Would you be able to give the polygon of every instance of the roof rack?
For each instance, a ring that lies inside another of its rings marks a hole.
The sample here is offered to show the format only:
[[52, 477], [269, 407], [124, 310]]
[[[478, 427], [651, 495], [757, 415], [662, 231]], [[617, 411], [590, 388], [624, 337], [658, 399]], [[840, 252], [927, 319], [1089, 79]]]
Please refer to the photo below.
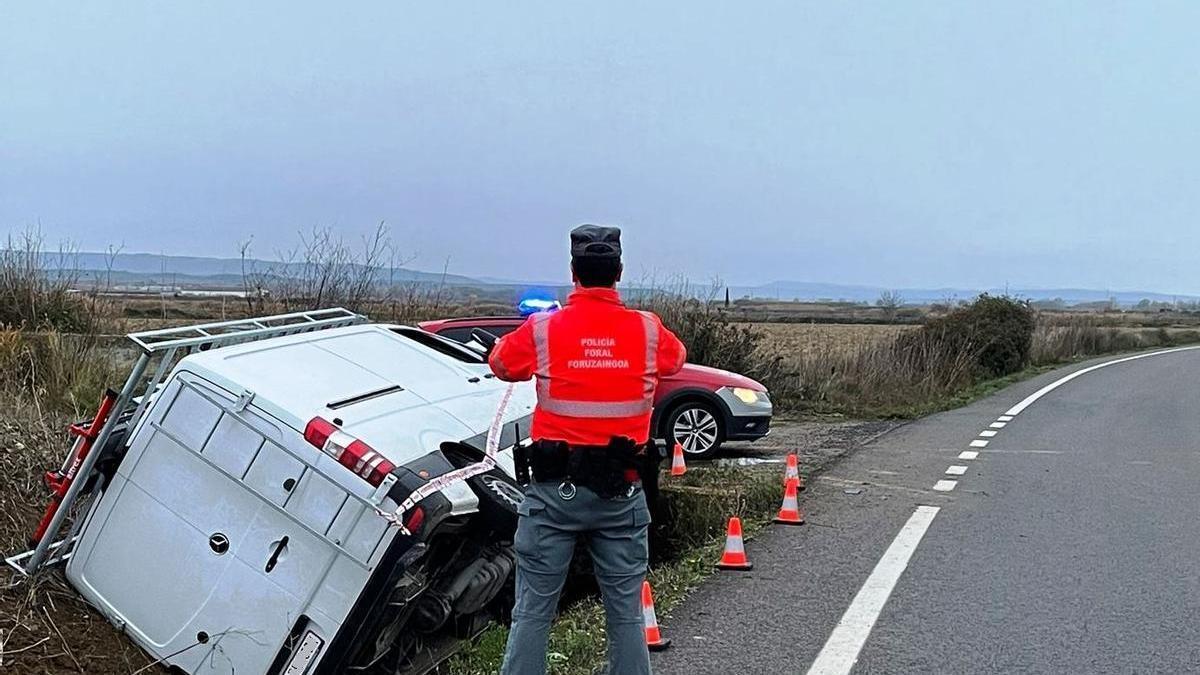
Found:
[[366, 321], [366, 317], [342, 308], [333, 308], [195, 325], [131, 333], [126, 336], [147, 353], [184, 347], [199, 346], [204, 349], [309, 331], [354, 324]]
[[[33, 550], [6, 559], [7, 563], [25, 575], [32, 575], [44, 567], [69, 558], [85, 516], [77, 517], [68, 535], [58, 542], [54, 540], [85, 485], [89, 485], [95, 464], [118, 422], [126, 424], [127, 429], [134, 429], [170, 368], [181, 358], [195, 351], [203, 351], [270, 338], [365, 323], [369, 317], [343, 308], [332, 308], [131, 333], [127, 336], [141, 352], [93, 444], [95, 450], [84, 457], [47, 530]], [[91, 490], [93, 499], [102, 494], [104, 486], [100, 479]], [[157, 361], [157, 367], [147, 379], [146, 374], [152, 361]], [[52, 549], [56, 557], [47, 558]]]

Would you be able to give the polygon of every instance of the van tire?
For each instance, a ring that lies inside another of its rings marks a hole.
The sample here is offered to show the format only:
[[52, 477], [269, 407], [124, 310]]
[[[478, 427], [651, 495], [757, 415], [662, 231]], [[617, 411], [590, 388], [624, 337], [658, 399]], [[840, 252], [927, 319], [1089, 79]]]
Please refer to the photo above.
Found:
[[480, 500], [480, 514], [489, 529], [493, 530], [499, 538], [511, 541], [516, 531], [518, 520], [518, 509], [524, 498], [524, 489], [501, 470], [494, 469], [466, 480]]
[[[498, 467], [465, 480], [478, 498], [480, 515], [486, 527], [494, 531], [499, 539], [511, 541], [516, 531], [518, 516], [517, 510], [524, 499], [524, 489], [511, 477]], [[440, 450], [453, 467], [460, 469], [483, 459], [483, 454], [473, 447], [460, 443], [443, 443]]]

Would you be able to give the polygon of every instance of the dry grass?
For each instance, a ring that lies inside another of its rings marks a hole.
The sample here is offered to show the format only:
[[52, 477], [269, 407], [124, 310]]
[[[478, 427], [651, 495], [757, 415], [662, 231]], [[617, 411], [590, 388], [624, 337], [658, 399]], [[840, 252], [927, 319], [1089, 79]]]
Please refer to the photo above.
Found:
[[[150, 663], [142, 652], [98, 614], [88, 608], [75, 591], [68, 587], [57, 570], [30, 581], [7, 568], [0, 576], [0, 672], [18, 674], [96, 673], [105, 675], [128, 674]], [[59, 467], [69, 443], [64, 430], [72, 418], [62, 413], [48, 412], [28, 396], [0, 395], [0, 549], [5, 556], [27, 549], [27, 541], [49, 497], [39, 477], [48, 469]]]
[[915, 325], [790, 323], [758, 323], [749, 325], [766, 336], [761, 347], [783, 356], [785, 362], [795, 362], [800, 358], [820, 354], [855, 351], [864, 347], [890, 341], [903, 332], [913, 330]]
[[[785, 374], [769, 384], [782, 406], [811, 412], [890, 417], [911, 417], [960, 403], [981, 380], [972, 370], [970, 354], [942, 353], [918, 340], [899, 340], [899, 335], [912, 335], [917, 326], [895, 325], [792, 323], [746, 324], [765, 336], [759, 346], [763, 355], [777, 359]], [[1090, 356], [1200, 342], [1200, 331], [1192, 327], [1173, 326], [1143, 327], [1114, 323], [1112, 317], [1042, 313], [1033, 332], [1030, 366], [1048, 366]]]
[[[40, 476], [60, 466], [71, 442], [66, 433], [67, 424], [83, 417], [117, 375], [118, 366], [90, 338], [52, 333], [25, 333], [0, 330], [0, 551], [5, 557], [24, 550], [49, 496]], [[143, 654], [99, 615], [89, 610], [56, 570], [31, 581], [6, 568], [0, 579], [0, 673], [130, 673], [148, 663]]]
[[1192, 343], [1200, 341], [1200, 331], [1195, 328], [1173, 327], [1135, 327], [1110, 325], [1089, 317], [1058, 318], [1051, 322], [1043, 321], [1035, 330], [1032, 351], [1033, 364], [1050, 364], [1091, 355]]

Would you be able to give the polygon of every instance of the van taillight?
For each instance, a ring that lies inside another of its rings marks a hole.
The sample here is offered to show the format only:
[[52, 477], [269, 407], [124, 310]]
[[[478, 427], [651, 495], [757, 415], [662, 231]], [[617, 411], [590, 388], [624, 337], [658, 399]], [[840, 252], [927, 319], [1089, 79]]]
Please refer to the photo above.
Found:
[[365, 443], [355, 438], [323, 418], [317, 417], [310, 420], [305, 429], [304, 436], [307, 442], [321, 450], [374, 486], [380, 485], [384, 478], [396, 468], [393, 464]]

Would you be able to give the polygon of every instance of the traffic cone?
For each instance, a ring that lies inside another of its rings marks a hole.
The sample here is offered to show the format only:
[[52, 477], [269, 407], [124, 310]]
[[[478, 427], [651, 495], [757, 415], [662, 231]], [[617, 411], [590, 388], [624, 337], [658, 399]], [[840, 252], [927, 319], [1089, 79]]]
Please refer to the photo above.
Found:
[[661, 636], [656, 617], [650, 583], [644, 580], [642, 591], [642, 607], [646, 642], [649, 651], [661, 651], [670, 646], [671, 641]]
[[785, 487], [789, 480], [794, 479], [797, 481], [798, 490], [802, 492], [805, 488], [802, 476], [800, 475], [798, 467], [798, 456], [794, 453], [787, 454], [784, 482]]
[[685, 462], [683, 446], [676, 442], [674, 449], [670, 476], [681, 476], [685, 474], [687, 470]]
[[716, 566], [720, 569], [729, 570], [752, 570], [752, 565], [747, 558], [744, 547], [740, 518], [735, 516], [730, 518], [728, 526], [726, 545], [721, 559]]
[[805, 521], [803, 513], [799, 509], [797, 496], [798, 488], [798, 481], [795, 479], [790, 479], [787, 484], [782, 505], [778, 514], [774, 519], [775, 523], [794, 525], [803, 525]]

